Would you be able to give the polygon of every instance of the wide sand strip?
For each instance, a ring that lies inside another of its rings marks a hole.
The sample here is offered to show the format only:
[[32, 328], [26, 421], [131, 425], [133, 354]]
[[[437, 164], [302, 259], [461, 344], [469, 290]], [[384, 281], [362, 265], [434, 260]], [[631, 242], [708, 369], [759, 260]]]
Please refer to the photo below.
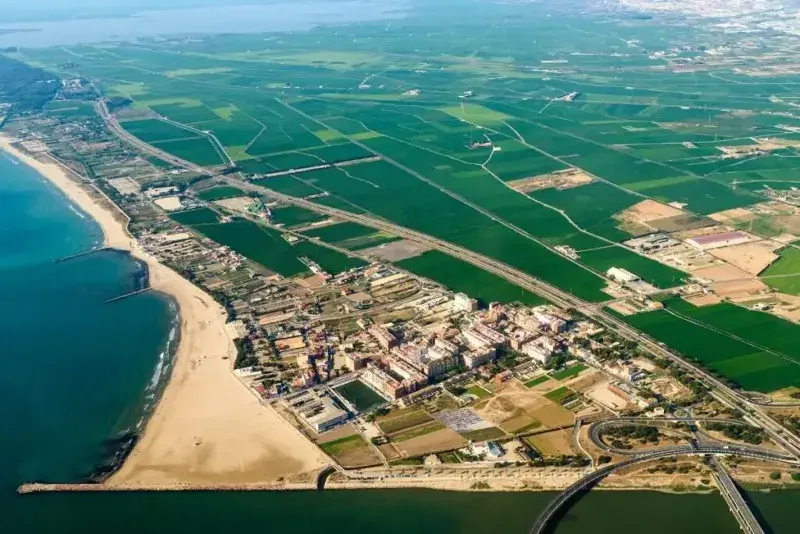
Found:
[[96, 201], [85, 188], [69, 176], [73, 172], [57, 164], [42, 163], [16, 149], [9, 138], [0, 135], [0, 148], [33, 168], [55, 185], [76, 204], [98, 222], [105, 236], [105, 245], [130, 252], [132, 256], [147, 263], [152, 288], [170, 295], [178, 305], [181, 320], [180, 341], [174, 361], [171, 379], [147, 425], [142, 438], [123, 466], [106, 484], [113, 487], [138, 486], [232, 485], [267, 482], [316, 470], [327, 464], [325, 456], [270, 407], [262, 404], [230, 370], [236, 350], [225, 326], [226, 318], [224, 311], [211, 297], [145, 252], [127, 231], [126, 216], [112, 205]]

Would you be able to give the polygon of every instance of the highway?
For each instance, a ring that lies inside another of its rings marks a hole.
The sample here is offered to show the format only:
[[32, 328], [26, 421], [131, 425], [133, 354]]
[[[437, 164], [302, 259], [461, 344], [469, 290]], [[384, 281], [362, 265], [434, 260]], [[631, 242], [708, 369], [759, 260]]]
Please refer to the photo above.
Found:
[[[710, 388], [715, 396], [727, 404], [746, 413], [748, 422], [765, 429], [773, 440], [796, 458], [800, 458], [800, 439], [789, 432], [767, 414], [760, 404], [732, 389], [705, 371], [629, 325], [622, 320], [604, 311], [604, 304], [590, 304], [567, 292], [546, 283], [526, 273], [497, 260], [453, 244], [390, 222], [373, 215], [356, 214], [280, 193], [231, 176], [220, 176], [222, 180], [237, 187], [269, 196], [280, 201], [333, 217], [354, 222], [418, 242], [472, 264], [482, 269], [497, 275], [562, 307], [574, 309], [605, 327], [638, 344], [655, 356], [667, 359], [699, 379]], [[170, 163], [201, 174], [210, 175], [208, 170], [159, 150], [127, 133], [109, 112], [104, 101], [100, 101], [96, 106], [98, 112], [116, 135], [143, 151]]]
[[541, 534], [545, 532], [551, 521], [562, 507], [568, 503], [574, 496], [583, 491], [589, 489], [595, 484], [613, 472], [638, 463], [642, 463], [662, 458], [681, 456], [704, 455], [733, 455], [770, 461], [798, 463], [794, 460], [788, 461], [785, 456], [775, 454], [768, 451], [756, 451], [735, 446], [726, 447], [714, 446], [703, 446], [695, 448], [690, 446], [676, 446], [637, 454], [619, 463], [607, 465], [591, 473], [567, 488], [561, 493], [542, 511], [530, 530], [530, 534]]
[[711, 466], [713, 470], [713, 475], [717, 486], [730, 509], [745, 534], [764, 534], [763, 530], [732, 479], [723, 466], [719, 464], [715, 458], [711, 458]]

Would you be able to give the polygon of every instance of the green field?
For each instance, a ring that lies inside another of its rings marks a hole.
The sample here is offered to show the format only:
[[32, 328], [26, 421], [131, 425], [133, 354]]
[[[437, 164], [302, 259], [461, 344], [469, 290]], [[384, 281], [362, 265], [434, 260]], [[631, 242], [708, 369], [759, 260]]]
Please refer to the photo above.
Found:
[[367, 443], [363, 440], [359, 434], [356, 434], [351, 436], [320, 444], [320, 447], [328, 454], [334, 457], [341, 456], [354, 451], [368, 447]]
[[389, 434], [400, 431], [404, 429], [432, 421], [432, 418], [425, 411], [412, 408], [410, 409], [396, 410], [391, 412], [385, 416], [379, 418], [375, 421], [384, 433]]
[[800, 386], [800, 349], [795, 341], [800, 334], [800, 326], [769, 314], [749, 310], [727, 303], [701, 307], [696, 307], [680, 299], [667, 300], [665, 310], [623, 317], [626, 321], [687, 357], [696, 361], [745, 389], [765, 393], [792, 386]]
[[463, 292], [472, 297], [477, 299], [485, 305], [491, 302], [521, 302], [528, 305], [538, 305], [545, 302], [542, 298], [514, 285], [500, 277], [482, 270], [470, 264], [438, 251], [429, 251], [416, 257], [397, 262], [398, 266], [411, 272], [442, 284], [456, 292]]
[[144, 119], [146, 120], [126, 121], [121, 123], [122, 127], [129, 133], [148, 143], [152, 143], [183, 139], [198, 138], [198, 134], [190, 130], [156, 119]]
[[541, 376], [528, 381], [524, 383], [525, 386], [529, 388], [533, 387], [548, 381], [550, 377], [546, 375]]
[[219, 165], [225, 162], [217, 151], [213, 142], [205, 137], [195, 137], [191, 138], [154, 142], [150, 143], [157, 148], [182, 159], [201, 166], [208, 166]]
[[[725, 33], [668, 17], [609, 16], [608, 11], [557, 9], [539, 2], [471, 3], [461, 9], [443, 8], [439, 2], [418, 2], [403, 12], [403, 30], [377, 23], [316, 26], [287, 38], [282, 33], [206, 35], [203, 39], [155, 39], [143, 44], [124, 42], [20, 49], [14, 56], [67, 77], [84, 78], [103, 93], [122, 101], [116, 114], [125, 130], [159, 149], [204, 167], [228, 163], [211, 136], [215, 137], [245, 177], [322, 166], [327, 168], [259, 179], [254, 183], [290, 196], [309, 198], [320, 205], [378, 218], [477, 252], [590, 302], [605, 302], [603, 273], [613, 266], [629, 270], [662, 289], [681, 285], [685, 274], [616, 245], [627, 238], [614, 216], [642, 199], [652, 199], [684, 206], [687, 219], [766, 201], [766, 189], [789, 191], [800, 181], [800, 119], [797, 115], [796, 76], [785, 67], [793, 61], [773, 34], [760, 36], [762, 46], [747, 56], [733, 50]], [[399, 263], [403, 267], [484, 301], [540, 303], [541, 299], [495, 276], [440, 253], [430, 252]], [[355, 263], [302, 242], [285, 260], [267, 262], [265, 250], [276, 246], [240, 223], [223, 231], [224, 239], [283, 272], [300, 272], [298, 252], [336, 272]], [[323, 240], [353, 251], [386, 243], [397, 238], [348, 222], [308, 231]], [[514, 189], [512, 182], [572, 169], [582, 170], [592, 183]], [[800, 295], [800, 277], [792, 276], [794, 251], [762, 274], [773, 288]], [[55, 100], [44, 106], [57, 123], [72, 117], [95, 122], [88, 101]], [[291, 228], [323, 219], [297, 208], [276, 208], [271, 221]], [[731, 147], [751, 146], [768, 138], [779, 144], [738, 158], [724, 153]], [[760, 217], [753, 225], [757, 233], [773, 235], [781, 230]], [[558, 244], [573, 247], [580, 257], [574, 262], [553, 251]], [[214, 217], [177, 214], [189, 224], [215, 223]], [[678, 63], [704, 66], [691, 72], [669, 66]], [[661, 50], [677, 51], [673, 60], [652, 52]], [[715, 61], [708, 62], [708, 50], [715, 50]], [[758, 64], [759, 76], [748, 74]]]
[[480, 399], [490, 396], [490, 393], [485, 389], [477, 385], [473, 385], [467, 388], [467, 393], [474, 395]]
[[217, 223], [219, 220], [217, 213], [207, 208], [201, 208], [169, 214], [169, 217], [179, 224], [190, 226], [204, 224]]
[[318, 238], [328, 243], [334, 244], [351, 239], [362, 237], [376, 233], [376, 230], [351, 222], [343, 222], [336, 224], [317, 228], [304, 232], [306, 236]]
[[581, 364], [577, 364], [562, 370], [556, 372], [551, 374], [552, 378], [560, 381], [577, 375], [586, 369], [587, 369], [587, 366]]
[[245, 192], [238, 188], [230, 186], [218, 186], [203, 190], [198, 193], [198, 197], [209, 202], [213, 201], [245, 196]]
[[775, 290], [784, 293], [792, 295], [800, 295], [800, 249], [790, 246], [779, 251], [780, 258], [774, 263], [761, 273], [762, 281]]
[[544, 395], [546, 398], [556, 403], [560, 404], [566, 399], [570, 396], [574, 394], [573, 390], [572, 390], [565, 386], [561, 387], [546, 393]]
[[337, 224], [311, 229], [304, 232], [304, 234], [310, 237], [318, 238], [323, 241], [350, 250], [357, 250], [372, 247], [399, 240], [400, 238], [356, 223], [348, 222], [343, 222]]
[[270, 219], [273, 224], [282, 224], [287, 227], [291, 227], [303, 225], [323, 220], [326, 218], [325, 216], [309, 210], [294, 206], [288, 206], [286, 207], [278, 208], [271, 210], [271, 215]]
[[199, 232], [221, 245], [227, 246], [238, 253], [274, 272], [289, 277], [308, 272], [308, 268], [298, 260], [295, 250], [282, 236], [279, 232], [259, 225], [248, 220], [236, 220], [228, 223], [206, 224], [200, 224], [193, 227], [195, 231]]
[[88, 102], [76, 100], [67, 100], [63, 101], [49, 101], [45, 107], [47, 111], [59, 117], [66, 118], [87, 117], [91, 117], [95, 116], [94, 108], [91, 102]]

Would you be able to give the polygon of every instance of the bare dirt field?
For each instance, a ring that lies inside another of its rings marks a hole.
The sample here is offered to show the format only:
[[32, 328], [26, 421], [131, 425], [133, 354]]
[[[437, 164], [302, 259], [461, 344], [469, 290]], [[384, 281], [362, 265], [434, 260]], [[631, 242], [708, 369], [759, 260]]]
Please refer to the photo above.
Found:
[[[800, 388], [792, 386], [784, 389], [775, 391], [769, 394], [770, 398], [777, 401], [799, 401], [791, 395], [800, 392]], [[800, 413], [800, 406], [794, 409]]]
[[491, 422], [495, 425], [499, 425], [511, 419], [524, 414], [524, 411], [502, 395], [497, 395], [486, 399], [476, 404], [474, 408], [479, 415], [484, 419]]
[[674, 400], [691, 397], [691, 393], [690, 390], [671, 377], [660, 377], [651, 381], [650, 386], [653, 392], [660, 394], [669, 400]]
[[523, 429], [529, 428], [532, 429], [540, 425], [538, 422], [528, 415], [524, 413], [520, 415], [507, 420], [498, 426], [505, 432], [513, 434], [519, 432]]
[[754, 279], [754, 276], [749, 273], [731, 265], [723, 264], [701, 268], [692, 272], [693, 276], [713, 282], [724, 282], [749, 279]]
[[610, 382], [606, 381], [597, 385], [585, 393], [590, 397], [601, 405], [616, 411], [623, 410], [628, 408], [628, 402], [608, 389]]
[[682, 213], [682, 214], [666, 218], [651, 220], [647, 224], [654, 229], [665, 232], [692, 231], [690, 230], [701, 229], [709, 226], [710, 222], [708, 219], [691, 214]]
[[758, 294], [767, 290], [767, 286], [757, 279], [746, 280], [714, 283], [710, 286], [720, 297], [732, 299], [742, 298], [746, 298], [753, 295]]
[[637, 223], [646, 223], [650, 221], [660, 219], [677, 216], [685, 213], [678, 209], [656, 201], [648, 199], [633, 205], [616, 216], [619, 220]]
[[378, 465], [382, 463], [381, 459], [377, 455], [373, 449], [368, 446], [362, 446], [364, 447], [354, 448], [340, 454], [335, 455], [334, 457], [344, 468], [355, 468]]
[[550, 456], [571, 455], [575, 454], [572, 447], [571, 431], [561, 430], [548, 432], [534, 435], [524, 438], [544, 456]]
[[636, 314], [639, 310], [631, 305], [625, 301], [615, 301], [608, 305], [608, 309], [609, 308], [623, 315], [627, 316]]
[[[537, 388], [528, 388], [516, 381], [509, 381], [498, 387], [494, 399], [503, 398], [502, 411], [506, 413], [506, 420], [519, 414], [518, 409], [548, 427], [555, 427], [572, 424], [574, 417], [572, 413], [559, 405], [549, 400], [536, 391]], [[490, 408], [500, 410], [499, 401]], [[507, 411], [510, 406], [515, 407], [515, 411]], [[548, 380], [548, 385], [554, 382]]]
[[715, 294], [706, 294], [700, 293], [693, 296], [685, 297], [686, 301], [698, 307], [711, 305], [716, 304], [722, 302], [722, 298]]
[[675, 232], [672, 237], [679, 240], [686, 240], [702, 236], [723, 233], [729, 231], [728, 227], [720, 224], [713, 224], [698, 228], [689, 229]]
[[773, 307], [772, 312], [792, 321], [800, 322], [800, 297], [793, 295], [789, 295], [781, 293], [776, 293], [772, 296], [776, 297], [779, 303]]
[[535, 409], [527, 410], [532, 417], [542, 422], [545, 426], [553, 428], [572, 424], [574, 421], [574, 414], [561, 406], [547, 399], [543, 399], [542, 405]]
[[568, 169], [568, 170], [516, 180], [508, 181], [507, 185], [520, 192], [527, 193], [532, 191], [550, 188], [565, 189], [581, 186], [592, 182], [593, 178], [581, 170], [577, 169]]
[[751, 211], [743, 208], [736, 208], [712, 214], [707, 217], [723, 224], [728, 224], [738, 222], [746, 222], [755, 218], [755, 214]]
[[248, 207], [254, 202], [250, 197], [245, 196], [241, 197], [231, 198], [218, 200], [213, 203], [232, 211], [246, 212]]
[[316, 441], [320, 444], [338, 440], [356, 434], [357, 432], [354, 426], [350, 423], [340, 426], [332, 430], [319, 435]]
[[753, 275], [757, 275], [780, 257], [773, 252], [779, 245], [764, 241], [757, 242], [748, 243], [715, 249], [707, 251], [712, 255], [744, 271]]
[[528, 389], [532, 391], [539, 392], [543, 393], [551, 390], [557, 385], [557, 381], [552, 379], [548, 378], [549, 379]]
[[776, 215], [771, 222], [772, 227], [783, 232], [794, 235], [800, 235], [800, 215], [796, 214], [792, 214], [790, 215]]
[[410, 240], [404, 239], [360, 250], [359, 252], [370, 257], [374, 257], [386, 261], [393, 262], [418, 256], [427, 251], [429, 247]]
[[598, 370], [590, 368], [590, 369], [585, 370], [578, 375], [562, 383], [566, 385], [571, 389], [580, 393], [588, 389], [597, 383], [604, 379], [604, 375]]
[[401, 457], [400, 453], [397, 450], [392, 444], [385, 444], [378, 446], [378, 448], [387, 460], [390, 461], [397, 459]]
[[388, 414], [377, 418], [376, 422], [383, 432], [388, 433], [398, 432], [407, 428], [432, 421], [432, 418], [423, 410], [415, 407], [406, 409], [394, 410]]
[[466, 445], [466, 440], [452, 429], [445, 428], [440, 430], [410, 439], [395, 444], [396, 448], [409, 457], [455, 449]]

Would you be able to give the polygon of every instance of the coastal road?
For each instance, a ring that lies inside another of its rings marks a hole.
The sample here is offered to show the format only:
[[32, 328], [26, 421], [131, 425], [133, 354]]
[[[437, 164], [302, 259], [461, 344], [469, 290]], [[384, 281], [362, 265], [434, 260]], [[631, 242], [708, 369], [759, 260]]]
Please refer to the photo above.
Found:
[[[604, 428], [629, 424], [648, 425], [653, 426], [661, 424], [687, 423], [691, 424], [717, 422], [728, 424], [734, 424], [747, 425], [745, 421], [729, 419], [680, 417], [670, 418], [647, 418], [629, 417], [627, 418], [611, 418], [594, 422], [589, 428], [589, 438], [593, 444], [600, 449], [617, 455], [628, 456], [636, 455], [638, 451], [615, 448], [604, 443], [602, 439], [602, 432]], [[710, 438], [706, 438], [703, 445], [734, 449], [742, 451], [746, 450], [758, 454], [765, 452], [771, 452], [775, 458], [780, 458], [786, 462], [796, 462], [800, 464], [800, 460], [789, 454], [783, 454], [761, 447], [750, 445], [727, 442]], [[674, 450], [675, 446], [650, 447], [647, 451]]]
[[[562, 307], [574, 309], [600, 324], [635, 342], [656, 356], [669, 360], [700, 380], [718, 396], [732, 406], [745, 412], [750, 422], [765, 429], [773, 440], [794, 456], [800, 459], [800, 438], [792, 434], [776, 421], [759, 405], [743, 394], [734, 390], [705, 371], [613, 315], [606, 312], [602, 304], [588, 303], [569, 293], [544, 282], [526, 273], [494, 259], [440, 239], [401, 226], [372, 215], [356, 214], [312, 202], [301, 198], [291, 197], [232, 176], [221, 176], [223, 180], [236, 187], [266, 195], [286, 203], [330, 216], [354, 222], [424, 244], [497, 275]], [[114, 133], [124, 140], [145, 152], [177, 166], [205, 175], [210, 175], [208, 170], [159, 150], [127, 133], [109, 112], [104, 101], [100, 101], [95, 107]]]
[[613, 472], [639, 463], [643, 463], [662, 458], [701, 455], [721, 456], [734, 454], [740, 456], [771, 461], [786, 462], [797, 464], [794, 460], [788, 461], [785, 456], [777, 455], [768, 450], [756, 451], [734, 447], [705, 446], [694, 448], [689, 446], [677, 447], [641, 453], [619, 463], [608, 465], [592, 472], [566, 489], [558, 496], [542, 511], [530, 530], [530, 534], [541, 534], [545, 532], [556, 515], [570, 500], [578, 494], [588, 489]]

